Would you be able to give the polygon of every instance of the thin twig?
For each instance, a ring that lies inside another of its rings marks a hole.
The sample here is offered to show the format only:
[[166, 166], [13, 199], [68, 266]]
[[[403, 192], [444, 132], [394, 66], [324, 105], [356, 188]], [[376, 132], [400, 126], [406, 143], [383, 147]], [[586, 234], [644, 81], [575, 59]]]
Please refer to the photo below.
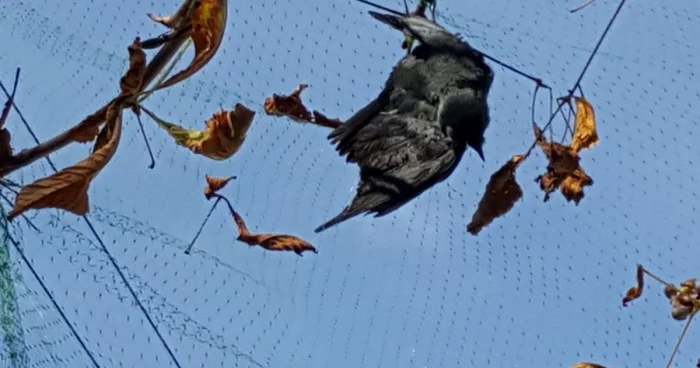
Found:
[[205, 217], [194, 237], [188, 246], [185, 251], [185, 254], [191, 254], [191, 250], [199, 237], [201, 234], [206, 224], [210, 218], [216, 207], [220, 201], [222, 197], [221, 197], [217, 195], [216, 200]]
[[687, 321], [684, 326], [682, 331], [678, 338], [673, 350], [665, 367], [666, 368], [670, 368], [677, 353], [679, 349], [681, 343], [684, 338], [685, 334], [686, 334], [693, 319], [693, 318], [697, 313], [697, 311], [694, 311], [689, 317]]
[[574, 13], [586, 7], [594, 2], [596, 0], [587, 0], [585, 3], [577, 7], [570, 10], [570, 13]]
[[666, 286], [672, 285], [671, 283], [667, 282], [661, 278], [650, 272], [644, 268], [642, 266], [642, 270], [645, 274], [653, 279], [658, 282]]
[[140, 117], [140, 113], [136, 107], [134, 110], [134, 112], [138, 122], [139, 128], [142, 134], [142, 137], [145, 143], [151, 162], [148, 167], [149, 169], [153, 169], [155, 166], [155, 160], [150, 144], [148, 137], [146, 135], [145, 130]]
[[3, 128], [9, 114], [11, 108], [14, 102], [16, 92], [18, 85], [20, 74], [20, 68], [17, 68], [16, 71], [13, 87], [11, 94], [6, 98], [8, 98], [4, 105], [2, 112], [0, 116], [0, 129]]

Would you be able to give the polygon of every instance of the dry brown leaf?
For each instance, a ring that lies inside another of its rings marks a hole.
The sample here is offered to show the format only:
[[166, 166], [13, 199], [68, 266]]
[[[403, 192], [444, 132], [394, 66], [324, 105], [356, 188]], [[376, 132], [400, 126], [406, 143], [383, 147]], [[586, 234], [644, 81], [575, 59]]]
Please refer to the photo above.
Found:
[[121, 113], [125, 97], [112, 102], [107, 112], [107, 123], [104, 129], [110, 129], [112, 133], [108, 142], [88, 157], [75, 165], [64, 169], [48, 177], [38, 180], [31, 184], [24, 187], [16, 197], [14, 207], [7, 216], [10, 220], [30, 209], [57, 208], [71, 212], [77, 215], [85, 215], [89, 209], [88, 191], [90, 183], [112, 158], [117, 149], [121, 134]]
[[141, 90], [143, 78], [146, 68], [146, 55], [142, 49], [140, 39], [137, 37], [129, 47], [128, 45], [129, 61], [129, 67], [126, 73], [120, 78], [120, 88], [123, 94], [136, 94]]
[[331, 119], [325, 115], [314, 109], [313, 114], [313, 123], [317, 125], [334, 129], [338, 127], [344, 123], [337, 118]]
[[480, 201], [471, 221], [467, 226], [467, 231], [473, 235], [477, 235], [483, 227], [491, 223], [494, 219], [507, 213], [522, 196], [523, 192], [516, 180], [515, 175], [517, 167], [524, 157], [521, 155], [515, 155], [504, 165], [492, 175], [486, 187], [485, 193]]
[[623, 307], [627, 307], [629, 302], [637, 299], [642, 296], [644, 285], [644, 269], [642, 265], [638, 265], [636, 272], [636, 285], [628, 290], [623, 298], [622, 303]]
[[680, 284], [680, 289], [671, 284], [666, 285], [664, 292], [672, 307], [672, 317], [677, 320], [684, 320], [693, 314], [700, 310], [700, 288], [697, 287], [695, 279], [689, 279]]
[[249, 231], [243, 219], [233, 208], [229, 201], [224, 196], [216, 195], [220, 198], [225, 200], [228, 206], [230, 212], [237, 226], [239, 235], [236, 239], [251, 246], [259, 246], [270, 251], [292, 251], [298, 255], [303, 257], [303, 252], [310, 251], [314, 253], [318, 253], [315, 247], [306, 241], [296, 236], [281, 234], [254, 234]]
[[608, 368], [605, 366], [594, 363], [586, 362], [581, 362], [583, 363], [578, 363], [573, 365], [571, 368]]
[[226, 178], [218, 177], [214, 177], [207, 174], [205, 178], [207, 185], [204, 190], [204, 194], [207, 199], [210, 199], [217, 194], [218, 191], [222, 189], [232, 180], [236, 179], [236, 176], [231, 176]]
[[599, 139], [596, 128], [595, 111], [591, 104], [585, 99], [581, 97], [575, 97], [576, 109], [575, 124], [571, 147], [575, 152], [579, 152], [583, 148], [591, 148], [599, 143]]
[[[195, 56], [188, 66], [171, 77], [155, 88], [155, 90], [166, 88], [178, 83], [190, 77], [205, 66], [213, 57], [219, 48], [225, 31], [227, 18], [227, 0], [200, 0], [198, 6], [192, 11], [191, 24], [191, 38], [194, 44], [195, 50]], [[172, 26], [170, 17], [158, 17], [150, 15], [151, 18], [168, 26]]]
[[266, 98], [264, 104], [264, 111], [269, 115], [287, 117], [297, 122], [313, 122], [313, 116], [309, 110], [304, 105], [301, 99], [301, 95], [302, 91], [309, 87], [307, 84], [302, 83], [289, 95], [283, 95], [273, 94], [273, 96]]
[[559, 188], [567, 201], [574, 201], [577, 205], [584, 196], [583, 188], [592, 185], [593, 181], [579, 165], [580, 159], [576, 151], [569, 147], [556, 142], [548, 142], [544, 137], [541, 130], [536, 126], [534, 126], [535, 133], [538, 145], [546, 156], [549, 162], [546, 173], [537, 177], [535, 181], [539, 183], [541, 188], [545, 194], [544, 201], [549, 200], [551, 193]]
[[237, 152], [245, 141], [247, 132], [253, 121], [256, 113], [242, 104], [237, 103], [232, 111], [221, 110], [215, 113], [206, 123], [206, 129], [203, 131], [184, 128], [181, 126], [164, 121], [148, 110], [142, 107], [143, 111], [147, 114], [172, 136], [177, 144], [188, 148], [193, 152], [215, 160], [224, 160], [229, 158]]

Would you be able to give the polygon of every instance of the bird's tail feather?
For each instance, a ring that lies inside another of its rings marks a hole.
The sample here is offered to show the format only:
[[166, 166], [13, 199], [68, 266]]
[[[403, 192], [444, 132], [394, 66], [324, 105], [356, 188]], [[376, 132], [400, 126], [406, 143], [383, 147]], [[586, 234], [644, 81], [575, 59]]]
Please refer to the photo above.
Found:
[[388, 194], [384, 193], [371, 192], [356, 198], [339, 214], [330, 220], [316, 228], [313, 232], [319, 233], [363, 213], [369, 212], [387, 202], [391, 198]]

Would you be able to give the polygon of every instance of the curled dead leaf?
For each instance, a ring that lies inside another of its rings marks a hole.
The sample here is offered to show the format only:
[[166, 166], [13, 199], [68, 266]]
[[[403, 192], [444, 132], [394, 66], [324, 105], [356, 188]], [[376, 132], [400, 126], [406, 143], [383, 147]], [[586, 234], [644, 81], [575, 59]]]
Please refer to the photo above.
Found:
[[540, 187], [545, 193], [544, 201], [549, 200], [551, 193], [559, 189], [567, 201], [574, 201], [577, 205], [584, 196], [583, 188], [592, 185], [593, 181], [580, 166], [578, 153], [569, 147], [556, 142], [547, 142], [539, 128], [534, 126], [535, 134], [537, 138], [537, 143], [549, 161], [546, 173], [538, 176], [535, 181], [539, 183]]
[[194, 44], [195, 50], [195, 54], [193, 59], [187, 67], [172, 76], [154, 89], [157, 90], [169, 87], [182, 81], [192, 76], [206, 65], [214, 56], [219, 48], [225, 32], [227, 17], [227, 0], [201, 0], [190, 3], [194, 4], [195, 8], [191, 10], [184, 8], [184, 3], [175, 15], [170, 17], [160, 17], [149, 15], [153, 20], [162, 23], [169, 27], [177, 27], [178, 25], [173, 22], [180, 13], [180, 17], [186, 13], [191, 13], [191, 19], [186, 26], [191, 28], [190, 36]]
[[126, 73], [120, 78], [120, 88], [123, 94], [136, 94], [141, 90], [143, 78], [146, 68], [146, 54], [142, 49], [140, 40], [137, 36], [132, 44], [128, 46], [129, 60], [129, 67]]
[[145, 108], [141, 107], [160, 127], [167, 131], [177, 144], [188, 148], [193, 152], [214, 160], [224, 160], [229, 158], [237, 152], [245, 141], [247, 132], [253, 121], [256, 113], [242, 104], [237, 103], [232, 111], [222, 110], [215, 113], [206, 123], [206, 129], [203, 131], [184, 128], [181, 126], [164, 121]]
[[583, 363], [578, 363], [573, 365], [571, 368], [608, 368], [605, 366], [594, 363], [586, 362], [581, 362]]
[[218, 191], [222, 189], [232, 180], [236, 179], [236, 176], [231, 176], [226, 178], [218, 177], [214, 177], [207, 174], [205, 178], [207, 185], [204, 190], [204, 194], [207, 199], [211, 199]]
[[107, 110], [107, 123], [103, 129], [110, 129], [111, 133], [108, 141], [88, 157], [75, 165], [64, 169], [48, 177], [38, 180], [33, 183], [22, 188], [15, 200], [14, 208], [8, 213], [8, 219], [12, 219], [31, 209], [56, 208], [68, 211], [78, 215], [85, 215], [89, 210], [89, 204], [88, 191], [90, 183], [107, 164], [116, 152], [121, 135], [121, 114], [126, 96], [114, 100]]
[[587, 100], [581, 97], [574, 97], [576, 105], [575, 126], [571, 145], [571, 149], [578, 153], [583, 148], [591, 148], [599, 143], [599, 139], [596, 128], [596, 121], [594, 108], [592, 106]]
[[622, 303], [623, 307], [627, 307], [629, 302], [637, 299], [642, 296], [644, 285], [644, 269], [642, 265], [637, 265], [636, 274], [636, 286], [632, 287], [628, 290], [623, 298]]
[[266, 97], [264, 104], [264, 110], [268, 115], [275, 116], [280, 116], [287, 117], [297, 122], [313, 122], [313, 116], [309, 110], [304, 105], [301, 99], [301, 95], [302, 91], [309, 87], [307, 84], [302, 83], [289, 95], [282, 95], [274, 94], [270, 97]]
[[318, 253], [315, 247], [308, 242], [296, 236], [283, 234], [254, 234], [249, 231], [242, 216], [235, 210], [228, 199], [220, 195], [215, 195], [219, 198], [225, 201], [232, 216], [237, 226], [239, 235], [236, 239], [251, 246], [259, 246], [270, 251], [291, 251], [302, 257], [304, 251], [310, 251], [314, 253]]
[[483, 227], [491, 223], [494, 219], [507, 213], [522, 196], [523, 192], [516, 180], [515, 175], [516, 170], [519, 164], [523, 159], [523, 155], [515, 155], [504, 165], [492, 175], [486, 187], [485, 193], [480, 201], [471, 221], [467, 226], [467, 231], [473, 235], [477, 235]]

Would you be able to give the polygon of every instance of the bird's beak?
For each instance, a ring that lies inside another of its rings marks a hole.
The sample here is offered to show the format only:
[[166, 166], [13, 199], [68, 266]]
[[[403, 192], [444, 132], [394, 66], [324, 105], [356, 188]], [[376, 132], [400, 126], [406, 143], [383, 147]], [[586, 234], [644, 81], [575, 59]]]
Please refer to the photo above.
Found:
[[373, 7], [387, 12], [398, 16], [403, 16], [407, 15], [393, 9], [388, 8], [372, 2], [365, 0], [355, 0], [359, 2]]
[[483, 150], [480, 146], [479, 148], [474, 148], [474, 149], [478, 154], [481, 159], [485, 162], [485, 158], [484, 155]]

